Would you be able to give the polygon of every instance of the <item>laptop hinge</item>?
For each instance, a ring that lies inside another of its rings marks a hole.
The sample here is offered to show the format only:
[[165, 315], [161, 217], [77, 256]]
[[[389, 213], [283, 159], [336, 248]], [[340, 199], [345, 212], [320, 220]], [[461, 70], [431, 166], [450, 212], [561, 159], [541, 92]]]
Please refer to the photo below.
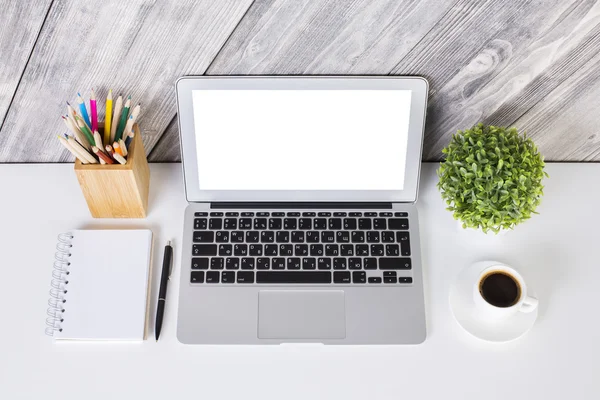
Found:
[[392, 202], [211, 202], [211, 208], [216, 209], [273, 209], [362, 209], [392, 209]]

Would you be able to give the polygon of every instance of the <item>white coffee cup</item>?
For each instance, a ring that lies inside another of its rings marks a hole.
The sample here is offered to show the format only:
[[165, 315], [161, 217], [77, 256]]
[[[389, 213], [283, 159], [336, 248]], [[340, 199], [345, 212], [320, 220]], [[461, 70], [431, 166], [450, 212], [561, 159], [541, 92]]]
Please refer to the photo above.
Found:
[[[474, 302], [482, 317], [486, 319], [499, 320], [506, 319], [515, 314], [521, 312], [528, 313], [534, 311], [538, 305], [538, 299], [527, 295], [527, 287], [525, 282], [521, 275], [514, 269], [506, 265], [498, 264], [482, 270], [477, 280], [474, 285], [473, 294]], [[514, 280], [519, 287], [518, 299], [510, 306], [506, 307], [502, 307], [496, 306], [488, 302], [483, 296], [481, 292], [482, 280], [495, 272], [501, 273], [508, 276]]]

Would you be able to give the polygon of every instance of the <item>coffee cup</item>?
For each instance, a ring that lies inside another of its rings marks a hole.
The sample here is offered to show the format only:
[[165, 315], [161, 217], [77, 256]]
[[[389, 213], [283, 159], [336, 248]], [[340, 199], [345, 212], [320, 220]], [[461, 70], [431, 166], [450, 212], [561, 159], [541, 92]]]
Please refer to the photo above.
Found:
[[481, 315], [484, 319], [499, 320], [505, 319], [520, 312], [527, 313], [534, 311], [538, 305], [538, 300], [527, 294], [527, 287], [525, 282], [521, 275], [514, 269], [506, 265], [498, 264], [482, 270], [474, 286], [473, 292], [474, 302]]

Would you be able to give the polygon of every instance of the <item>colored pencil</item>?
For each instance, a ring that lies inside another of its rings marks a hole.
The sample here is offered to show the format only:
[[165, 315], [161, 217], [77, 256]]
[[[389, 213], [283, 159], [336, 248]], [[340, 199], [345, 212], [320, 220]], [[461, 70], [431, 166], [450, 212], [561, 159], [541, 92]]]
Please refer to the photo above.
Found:
[[118, 142], [122, 137], [128, 117], [129, 117], [129, 111], [131, 103], [131, 96], [129, 96], [126, 101], [123, 110], [121, 114], [120, 119], [115, 136], [114, 140]]
[[85, 136], [91, 146], [92, 145], [96, 142], [95, 141], [91, 132], [81, 117], [77, 116], [76, 115], [76, 120], [79, 128]]
[[70, 130], [72, 131], [74, 136], [78, 143], [82, 145], [86, 150], [91, 151], [91, 147], [81, 132], [73, 123], [69, 117], [63, 116], [63, 120], [69, 129]]
[[127, 157], [128, 153], [127, 148], [125, 143], [122, 138], [119, 142], [119, 146], [121, 150], [123, 156], [126, 157]]
[[92, 148], [93, 152], [107, 164], [114, 164], [114, 161], [107, 155], [102, 152], [98, 147], [94, 146]]
[[134, 132], [132, 130], [128, 135], [125, 141], [126, 146], [129, 148], [134, 136]]
[[129, 117], [127, 121], [127, 123], [122, 136], [124, 137], [124, 138], [128, 136], [129, 132], [131, 132], [133, 128], [133, 124], [135, 123], [140, 112], [140, 109], [141, 105], [139, 104], [134, 107], [134, 108]]
[[114, 142], [112, 147], [113, 147], [114, 152], [122, 156], [123, 156], [123, 153], [118, 142]]
[[81, 163], [85, 164], [89, 164], [88, 163], [85, 159], [85, 158], [78, 154], [71, 146], [66, 139], [58, 135], [59, 136], [57, 136], [61, 144], [73, 155], [78, 159], [79, 159]]
[[75, 110], [70, 104], [67, 100], [67, 113], [70, 118], [74, 121], [77, 114]]
[[99, 162], [88, 152], [75, 140], [72, 137], [68, 136], [66, 138], [70, 145], [90, 163], [92, 164], [96, 164]]
[[95, 94], [93, 88], [91, 90], [90, 98], [90, 102], [91, 124], [92, 124], [91, 129], [93, 131], [97, 131], [98, 129], [98, 123], [97, 104]]
[[89, 129], [92, 125], [86, 108], [85, 106], [85, 102], [79, 92], [78, 94], [77, 101], [79, 105], [81, 115], [85, 123], [86, 123]]
[[120, 94], [116, 101], [112, 118], [111, 129], [111, 134], [110, 143], [113, 143], [115, 141], [115, 137], [120, 116], [121, 115], [122, 107], [123, 100], [121, 95]]
[[107, 145], [105, 147], [106, 152], [109, 156], [113, 157], [114, 153], [114, 151], [112, 147], [113, 146]]
[[125, 165], [126, 163], [126, 159], [121, 156], [121, 155], [117, 153], [113, 153], [115, 154], [113, 155], [116, 161], [118, 161], [120, 164]]
[[111, 137], [110, 133], [111, 131], [112, 103], [112, 89], [110, 89], [106, 99], [105, 123], [104, 126], [104, 143], [111, 143]]

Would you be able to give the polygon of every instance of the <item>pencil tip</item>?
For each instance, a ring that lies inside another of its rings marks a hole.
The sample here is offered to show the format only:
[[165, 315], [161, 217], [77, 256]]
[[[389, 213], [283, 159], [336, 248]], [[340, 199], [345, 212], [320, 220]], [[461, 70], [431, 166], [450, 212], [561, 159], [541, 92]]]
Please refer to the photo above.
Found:
[[81, 96], [80, 92], [79, 91], [77, 94], [80, 98]]
[[70, 107], [70, 103], [67, 101], [66, 102], [68, 106], [69, 105]]

